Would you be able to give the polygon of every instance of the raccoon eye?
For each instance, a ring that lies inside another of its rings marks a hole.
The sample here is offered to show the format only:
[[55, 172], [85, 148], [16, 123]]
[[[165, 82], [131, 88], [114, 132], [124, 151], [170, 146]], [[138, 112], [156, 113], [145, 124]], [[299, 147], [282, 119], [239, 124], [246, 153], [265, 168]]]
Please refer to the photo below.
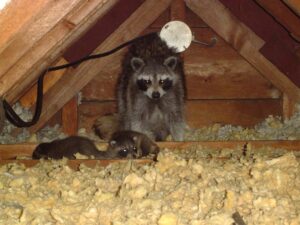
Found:
[[151, 80], [145, 80], [146, 85], [147, 84], [151, 84]]
[[160, 85], [164, 84], [164, 80], [159, 80], [159, 84], [162, 84]]
[[164, 81], [162, 85], [163, 90], [167, 91], [168, 90], [172, 87], [173, 83], [172, 80], [168, 79], [164, 80]]
[[123, 157], [127, 157], [128, 153], [128, 151], [125, 147], [124, 149], [122, 149], [118, 152], [119, 156]]

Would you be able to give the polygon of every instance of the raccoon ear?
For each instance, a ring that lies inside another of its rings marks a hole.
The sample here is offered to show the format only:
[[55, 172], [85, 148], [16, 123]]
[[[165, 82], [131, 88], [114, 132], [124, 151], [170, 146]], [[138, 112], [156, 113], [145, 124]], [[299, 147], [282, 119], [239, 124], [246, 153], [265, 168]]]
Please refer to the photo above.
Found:
[[117, 142], [115, 140], [111, 140], [110, 143], [111, 146], [114, 146]]
[[131, 66], [134, 71], [137, 71], [142, 68], [145, 64], [142, 58], [134, 57], [131, 59]]
[[164, 65], [166, 66], [173, 70], [176, 68], [177, 62], [177, 57], [173, 56], [168, 57], [166, 60], [165, 58]]

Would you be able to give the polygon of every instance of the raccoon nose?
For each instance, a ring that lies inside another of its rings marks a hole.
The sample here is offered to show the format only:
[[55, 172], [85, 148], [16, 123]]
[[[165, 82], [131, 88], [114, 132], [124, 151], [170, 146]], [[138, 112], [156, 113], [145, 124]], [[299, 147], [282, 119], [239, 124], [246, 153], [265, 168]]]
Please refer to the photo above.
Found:
[[152, 98], [155, 99], [161, 98], [160, 97], [160, 93], [158, 92], [153, 92], [152, 94]]

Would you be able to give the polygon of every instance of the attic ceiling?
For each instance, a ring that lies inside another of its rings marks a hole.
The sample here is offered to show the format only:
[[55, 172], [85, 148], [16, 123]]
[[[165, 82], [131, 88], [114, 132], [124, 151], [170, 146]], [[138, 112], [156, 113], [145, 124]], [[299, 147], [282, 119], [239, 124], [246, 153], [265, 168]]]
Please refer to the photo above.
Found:
[[[148, 0], [126, 0], [126, 8], [123, 1], [111, 0], [59, 0], [36, 0], [33, 5], [31, 0], [16, 0], [9, 4], [0, 12], [0, 25], [5, 32], [0, 33], [0, 96], [4, 96], [9, 102], [15, 102], [35, 83], [39, 74], [47, 67], [58, 61], [72, 61], [93, 52], [101, 52], [109, 50], [118, 45], [139, 35], [174, 2], [184, 3], [180, 0], [166, 0], [162, 1]], [[185, 0], [186, 5], [245, 58], [252, 65], [264, 76], [279, 89], [295, 101], [299, 101], [300, 97], [299, 89], [300, 83], [300, 40], [299, 22], [300, 3], [296, 0], [256, 0]], [[31, 128], [32, 132], [38, 129], [60, 109], [93, 78], [101, 73], [101, 69], [111, 65], [118, 58], [121, 52], [102, 59], [86, 62], [74, 68], [63, 71], [65, 75], [58, 78], [44, 96], [45, 102], [40, 122]], [[178, 15], [184, 19], [185, 15]]]

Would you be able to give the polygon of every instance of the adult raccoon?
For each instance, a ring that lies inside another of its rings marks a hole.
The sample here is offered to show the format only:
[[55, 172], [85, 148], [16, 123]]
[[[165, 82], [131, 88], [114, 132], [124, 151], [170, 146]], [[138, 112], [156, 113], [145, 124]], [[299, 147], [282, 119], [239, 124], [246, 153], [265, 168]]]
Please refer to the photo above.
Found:
[[183, 63], [181, 57], [172, 49], [168, 48], [165, 42], [160, 39], [157, 33], [139, 41], [130, 47], [128, 52], [125, 56], [122, 67], [122, 72], [119, 78], [117, 93], [118, 103], [118, 110], [120, 118], [120, 129], [128, 130], [132, 130], [145, 133], [150, 137], [158, 141], [165, 140], [170, 133], [174, 141], [183, 141], [185, 124], [184, 113], [185, 85], [185, 78], [183, 70]]

